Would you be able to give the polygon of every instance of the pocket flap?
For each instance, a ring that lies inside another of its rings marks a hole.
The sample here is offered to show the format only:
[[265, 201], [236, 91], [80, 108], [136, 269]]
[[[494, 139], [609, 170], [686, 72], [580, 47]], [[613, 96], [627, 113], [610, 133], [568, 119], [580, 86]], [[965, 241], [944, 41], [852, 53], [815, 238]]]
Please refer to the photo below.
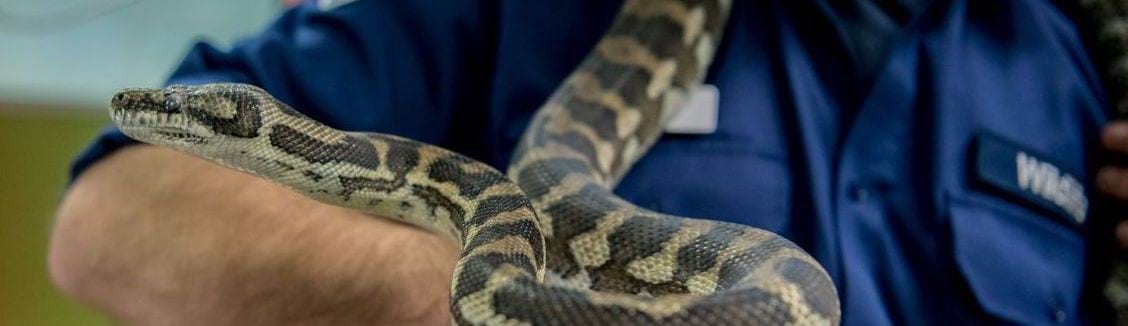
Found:
[[977, 301], [986, 313], [1010, 322], [1021, 324], [1079, 323], [1078, 303], [1082, 285], [1084, 262], [1084, 241], [1076, 231], [1052, 220], [1022, 209], [988, 201], [963, 199], [950, 201], [950, 212], [955, 261]]

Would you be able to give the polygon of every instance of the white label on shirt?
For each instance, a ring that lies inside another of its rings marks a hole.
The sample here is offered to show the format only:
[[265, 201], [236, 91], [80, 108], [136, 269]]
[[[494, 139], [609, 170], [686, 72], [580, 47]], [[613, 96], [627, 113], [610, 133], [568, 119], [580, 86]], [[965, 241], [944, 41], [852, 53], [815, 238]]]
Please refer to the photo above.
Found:
[[1020, 150], [1016, 155], [1016, 178], [1020, 189], [1035, 194], [1056, 205], [1073, 217], [1076, 222], [1080, 224], [1085, 223], [1088, 204], [1088, 200], [1086, 196], [1084, 187], [1070, 174], [1061, 172], [1057, 167], [1049, 163], [1040, 161]]
[[719, 92], [718, 88], [712, 85], [704, 84], [698, 86], [691, 91], [682, 108], [675, 113], [675, 115], [670, 118], [665, 127], [665, 132], [677, 134], [711, 134], [716, 130], [718, 121], [719, 96]]

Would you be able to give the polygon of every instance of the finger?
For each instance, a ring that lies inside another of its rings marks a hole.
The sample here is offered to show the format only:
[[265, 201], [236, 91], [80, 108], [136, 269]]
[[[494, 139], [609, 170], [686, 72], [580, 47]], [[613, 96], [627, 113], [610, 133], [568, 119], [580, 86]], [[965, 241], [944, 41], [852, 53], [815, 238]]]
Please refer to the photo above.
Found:
[[1108, 123], [1102, 131], [1102, 142], [1105, 148], [1116, 151], [1128, 152], [1128, 122], [1120, 121]]
[[1111, 166], [1102, 167], [1098, 172], [1097, 177], [1097, 183], [1100, 190], [1105, 193], [1117, 199], [1128, 201], [1128, 169]]
[[1116, 227], [1115, 232], [1118, 244], [1122, 250], [1128, 250], [1128, 221], [1121, 221]]

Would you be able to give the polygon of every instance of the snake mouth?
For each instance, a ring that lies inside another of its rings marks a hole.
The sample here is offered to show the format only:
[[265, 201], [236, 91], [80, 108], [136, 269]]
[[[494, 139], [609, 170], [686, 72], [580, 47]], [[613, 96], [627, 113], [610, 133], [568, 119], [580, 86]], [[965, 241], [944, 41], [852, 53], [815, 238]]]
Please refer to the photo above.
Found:
[[160, 144], [203, 144], [212, 133], [205, 128], [193, 127], [188, 117], [179, 113], [154, 112], [150, 111], [134, 111], [117, 108], [111, 108], [111, 117], [113, 121], [122, 132], [134, 139]]

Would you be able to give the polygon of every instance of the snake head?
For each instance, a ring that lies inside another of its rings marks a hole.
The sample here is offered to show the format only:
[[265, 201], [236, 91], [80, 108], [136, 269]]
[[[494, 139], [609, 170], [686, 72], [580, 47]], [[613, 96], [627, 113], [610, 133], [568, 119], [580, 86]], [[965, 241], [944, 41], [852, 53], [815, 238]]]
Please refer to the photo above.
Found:
[[176, 85], [161, 89], [126, 89], [119, 92], [112, 99], [110, 109], [111, 117], [120, 130], [132, 138], [149, 143], [177, 148], [196, 149], [210, 145], [230, 146], [238, 142], [247, 142], [257, 138], [262, 133], [263, 123], [270, 115], [279, 111], [279, 106], [285, 107], [262, 89], [246, 84], [210, 84], [198, 86], [180, 86]]

